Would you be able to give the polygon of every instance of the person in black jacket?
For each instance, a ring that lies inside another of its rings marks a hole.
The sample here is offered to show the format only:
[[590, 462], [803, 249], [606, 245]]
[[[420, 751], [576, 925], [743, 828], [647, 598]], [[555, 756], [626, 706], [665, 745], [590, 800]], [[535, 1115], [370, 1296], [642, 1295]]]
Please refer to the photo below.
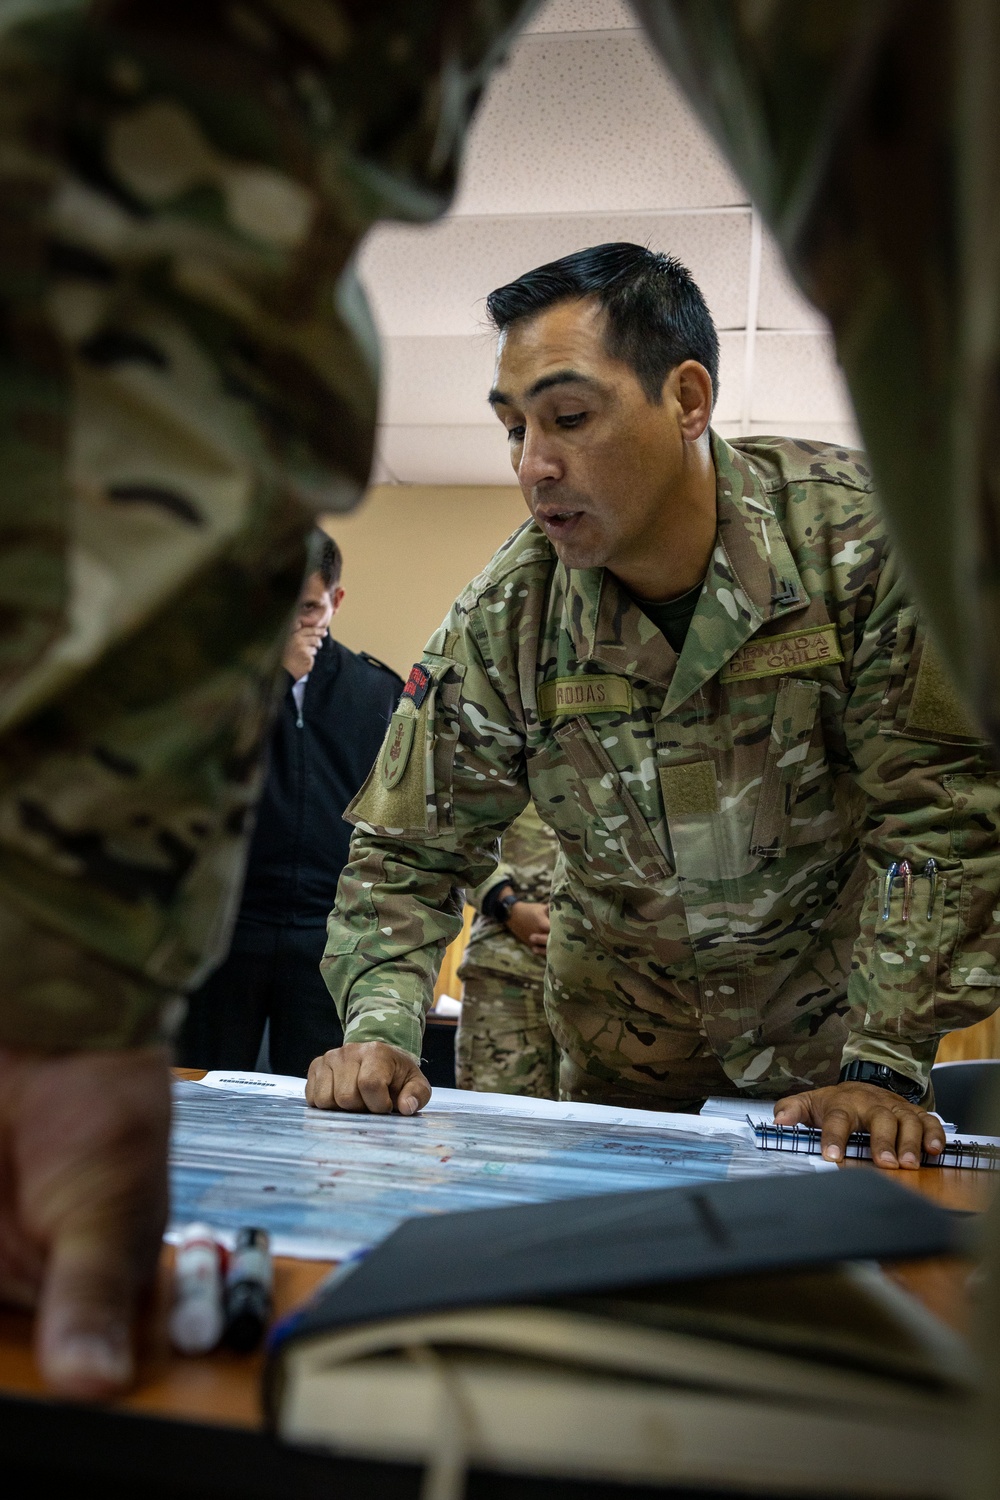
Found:
[[381, 746], [392, 713], [404, 684], [392, 670], [366, 653], [355, 654], [331, 637], [328, 628], [345, 595], [340, 583], [342, 556], [336, 544], [321, 532], [319, 569], [307, 578], [282, 659], [288, 680], [270, 743], [270, 764], [249, 853], [245, 883], [229, 956], [190, 998], [188, 1016], [178, 1047], [179, 1062], [190, 1067], [248, 1069], [256, 1064], [266, 1023], [270, 1021], [270, 1063], [274, 1072], [305, 1075], [312, 1058], [342, 1043], [341, 1024], [318, 967], [325, 943], [327, 916], [333, 905], [352, 830], [341, 814], [365, 780]]

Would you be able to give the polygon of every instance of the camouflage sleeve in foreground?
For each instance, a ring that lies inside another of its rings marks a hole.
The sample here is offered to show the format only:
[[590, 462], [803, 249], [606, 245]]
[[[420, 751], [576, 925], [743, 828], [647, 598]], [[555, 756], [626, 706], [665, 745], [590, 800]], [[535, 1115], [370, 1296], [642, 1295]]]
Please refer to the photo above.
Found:
[[448, 204], [467, 117], [521, 3], [516, 0], [362, 6], [332, 0], [20, 0], [0, 8], [0, 690], [0, 1044], [48, 1049], [135, 1044], [157, 1034], [178, 995], [219, 959], [238, 889], [283, 635], [304, 568], [303, 538], [317, 511], [349, 508], [368, 479], [375, 417], [374, 334], [355, 283], [341, 277], [365, 228], [378, 217], [432, 218]]
[[499, 837], [524, 807], [529, 797], [523, 759], [523, 730], [490, 679], [503, 664], [487, 669], [460, 599], [439, 631], [432, 638], [401, 699], [375, 767], [346, 815], [356, 826], [348, 863], [340, 878], [335, 909], [331, 914], [322, 971], [345, 1025], [345, 1041], [388, 1041], [418, 1058], [425, 1014], [444, 949], [460, 930], [465, 887], [478, 885], [496, 869]]
[[[918, 616], [889, 565], [856, 655], [853, 692], [845, 721], [846, 745], [869, 810], [861, 847], [870, 869], [849, 985], [850, 1029], [842, 1060], [875, 1060], [926, 1083], [941, 1035], [984, 1019], [1000, 1002], [1000, 782], [987, 747], [976, 736]], [[887, 902], [886, 880], [892, 863], [909, 862], [913, 888], [905, 905], [905, 878], [897, 875]]]

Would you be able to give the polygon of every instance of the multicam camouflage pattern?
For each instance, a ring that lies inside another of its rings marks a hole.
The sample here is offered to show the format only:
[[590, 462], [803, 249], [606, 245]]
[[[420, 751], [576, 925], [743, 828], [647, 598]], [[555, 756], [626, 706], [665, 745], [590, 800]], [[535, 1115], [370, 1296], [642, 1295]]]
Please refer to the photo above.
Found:
[[44, 1047], [127, 1044], [155, 1033], [172, 998], [219, 958], [239, 881], [283, 634], [304, 568], [303, 538], [317, 511], [348, 508], [368, 478], [375, 417], [374, 334], [356, 283], [341, 275], [359, 238], [376, 217], [432, 218], [448, 203], [468, 114], [522, 3], [506, 0], [364, 6], [345, 0], [6, 0], [0, 7], [0, 430], [4, 477], [0, 524], [0, 942], [0, 1043]]
[[472, 969], [464, 975], [463, 1007], [456, 1035], [456, 1080], [458, 1088], [486, 1092], [499, 1092], [545, 1098], [558, 1098], [559, 1056], [553, 1035], [545, 1015], [544, 981]]
[[509, 882], [525, 901], [548, 904], [559, 845], [553, 830], [541, 820], [531, 802], [502, 836], [499, 866], [467, 897], [477, 912], [458, 973], [463, 982], [462, 1009], [456, 1036], [456, 1068], [458, 1087], [481, 1091], [532, 1094], [537, 1097], [556, 1097], [558, 1064], [555, 1043], [544, 1012], [544, 981], [546, 960], [514, 935], [507, 926], [482, 913], [482, 901], [495, 886]]
[[[861, 457], [811, 443], [763, 439], [732, 446], [713, 438], [720, 528], [708, 578], [680, 658], [608, 572], [565, 572], [538, 528], [522, 527], [460, 598], [423, 658], [433, 682], [406, 775], [388, 791], [375, 771], [347, 814], [358, 824], [331, 921], [324, 970], [353, 1040], [384, 1038], [416, 1054], [438, 953], [457, 928], [462, 883], [479, 883], [494, 866], [497, 836], [530, 798], [560, 840], [548, 951], [547, 1013], [563, 1056], [561, 1088], [572, 1096], [687, 1100], [709, 1075], [761, 1097], [834, 1081], [843, 1060], [869, 1058], [925, 1081], [940, 1034], [984, 1016], [1000, 1001], [1000, 788], [984, 748], [949, 688], [895, 568]], [[922, 868], [933, 858], [939, 875], [930, 916], [921, 882], [904, 923], [898, 886], [888, 919], [882, 920], [883, 879], [891, 861], [906, 858]], [[544, 684], [591, 678], [620, 685], [613, 692], [557, 703]]]

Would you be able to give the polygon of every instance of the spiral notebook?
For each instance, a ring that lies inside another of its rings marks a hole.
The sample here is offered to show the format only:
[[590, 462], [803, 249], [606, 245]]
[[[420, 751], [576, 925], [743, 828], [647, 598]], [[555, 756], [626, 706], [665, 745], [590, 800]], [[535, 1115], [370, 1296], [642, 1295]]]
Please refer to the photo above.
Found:
[[[944, 1151], [937, 1155], [922, 1154], [921, 1164], [926, 1167], [959, 1167], [995, 1171], [1000, 1170], [1000, 1137], [973, 1137], [956, 1134], [949, 1135]], [[819, 1128], [803, 1126], [783, 1126], [756, 1119], [747, 1114], [745, 1118], [754, 1130], [758, 1146], [763, 1149], [817, 1156], [821, 1150], [821, 1132]], [[847, 1139], [845, 1158], [871, 1159], [870, 1139], [867, 1132], [857, 1131]]]

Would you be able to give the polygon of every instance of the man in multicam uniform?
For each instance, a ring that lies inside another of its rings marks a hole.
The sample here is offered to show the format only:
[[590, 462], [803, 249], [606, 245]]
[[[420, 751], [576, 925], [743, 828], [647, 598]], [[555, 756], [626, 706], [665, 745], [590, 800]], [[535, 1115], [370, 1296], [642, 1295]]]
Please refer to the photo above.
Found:
[[463, 982], [462, 1009], [456, 1036], [456, 1077], [459, 1088], [554, 1098], [558, 1096], [558, 1052], [544, 1010], [544, 984], [549, 927], [548, 907], [558, 846], [554, 833], [530, 803], [502, 836], [499, 867], [467, 898], [478, 911], [458, 973]]
[[[943, 1142], [939, 1122], [919, 1109], [940, 1034], [992, 1011], [1000, 994], [998, 783], [983, 745], [950, 689], [896, 569], [862, 458], [841, 449], [777, 439], [727, 444], [709, 431], [718, 346], [706, 307], [683, 268], [632, 245], [599, 247], [530, 273], [487, 302], [501, 333], [493, 403], [509, 433], [513, 463], [534, 520], [514, 535], [459, 599], [412, 674], [378, 764], [347, 815], [358, 825], [329, 928], [324, 974], [345, 1018], [345, 1046], [312, 1064], [309, 1095], [315, 1103], [413, 1111], [428, 1095], [415, 1061], [438, 953], [457, 928], [460, 885], [482, 880], [495, 855], [495, 836], [531, 797], [563, 848], [552, 896], [546, 1012], [561, 1051], [560, 1093], [575, 1099], [693, 1110], [711, 1092], [777, 1098], [809, 1089], [818, 1117], [872, 1128], [876, 1159], [910, 1166]], [[686, 594], [694, 616], [676, 651], [649, 617]], [[910, 874], [885, 893], [889, 868], [906, 860]]]

